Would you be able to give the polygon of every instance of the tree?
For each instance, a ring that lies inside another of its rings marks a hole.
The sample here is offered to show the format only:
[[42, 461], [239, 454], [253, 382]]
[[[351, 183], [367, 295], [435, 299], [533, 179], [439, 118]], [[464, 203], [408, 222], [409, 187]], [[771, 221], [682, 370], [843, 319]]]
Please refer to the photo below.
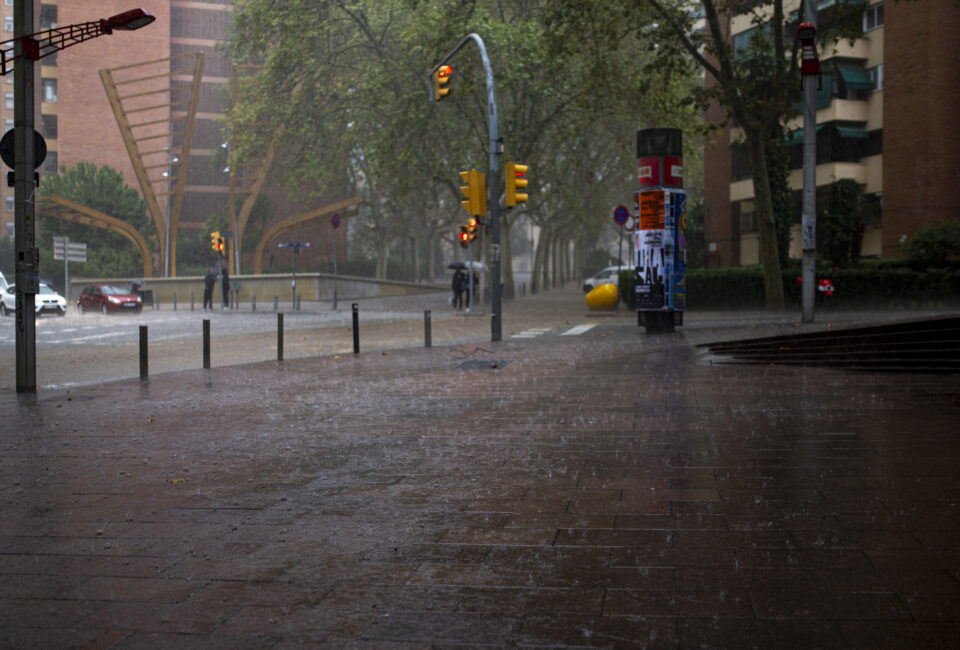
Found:
[[[59, 175], [46, 177], [38, 192], [39, 197], [58, 195], [127, 222], [142, 234], [152, 250], [157, 246], [155, 229], [148, 215], [146, 204], [138, 191], [126, 185], [120, 172], [108, 166], [99, 167], [89, 162], [81, 162], [70, 168], [61, 167]], [[57, 236], [68, 236], [70, 240], [88, 243], [86, 263], [76, 263], [76, 273], [100, 277], [138, 276], [143, 270], [140, 253], [130, 241], [121, 235], [93, 226], [44, 217], [42, 205], [38, 208], [38, 246], [44, 251], [52, 251], [52, 237]], [[61, 262], [52, 260], [52, 255], [41, 255], [41, 276], [53, 277], [56, 272], [62, 270]]]
[[[263, 125], [284, 125], [279, 146], [287, 189], [303, 194], [362, 193], [366, 199], [352, 232], [377, 260], [377, 276], [384, 277], [390, 249], [414, 235], [426, 243], [443, 232], [453, 244], [453, 234], [466, 217], [461, 208], [458, 170], [488, 169], [489, 145], [485, 77], [476, 47], [465, 47], [453, 59], [452, 94], [439, 103], [428, 103], [426, 72], [469, 33], [483, 37], [495, 72], [500, 133], [504, 138], [504, 160], [530, 164], [530, 201], [517, 210], [501, 212], [501, 236], [504, 283], [512, 286], [510, 245], [512, 225], [521, 217], [530, 217], [547, 231], [545, 241], [571, 241], [600, 229], [582, 223], [608, 218], [612, 206], [629, 200], [629, 188], [636, 183], [634, 132], [649, 123], [685, 126], [694, 113], [677, 107], [678, 99], [687, 96], [692, 77], [678, 74], [679, 66], [671, 66], [668, 77], [643, 73], [653, 54], [637, 54], [635, 27], [606, 23], [580, 29], [581, 12], [565, 13], [547, 0], [520, 3], [392, 0], [349, 2], [330, 0], [291, 0], [280, 5], [269, 0], [239, 0], [234, 4], [234, 60], [263, 63], [265, 72], [246, 86], [233, 117], [236, 127], [231, 155], [241, 158], [262, 149], [274, 131]], [[592, 0], [598, 12], [626, 16], [621, 2]], [[576, 169], [585, 160], [599, 160], [601, 172], [588, 176]], [[586, 196], [594, 202], [584, 209]]]

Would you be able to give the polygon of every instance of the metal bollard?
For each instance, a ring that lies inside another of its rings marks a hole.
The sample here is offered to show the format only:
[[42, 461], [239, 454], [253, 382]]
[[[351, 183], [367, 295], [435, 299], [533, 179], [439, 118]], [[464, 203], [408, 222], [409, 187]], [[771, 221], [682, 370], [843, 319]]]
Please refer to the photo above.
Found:
[[358, 304], [353, 302], [352, 307], [353, 340], [354, 354], [359, 354], [360, 349], [359, 346], [359, 323]]
[[284, 313], [277, 313], [277, 361], [283, 361], [283, 325]]
[[273, 300], [273, 304], [274, 310], [276, 313], [278, 310], [278, 296], [275, 295]]
[[256, 312], [256, 296], [254, 295], [255, 296], [251, 296], [251, 305], [252, 311]]
[[177, 311], [177, 293], [173, 291], [173, 296], [172, 305], [173, 311]]
[[195, 304], [195, 296], [193, 291], [191, 291], [190, 294], [190, 310], [194, 312]]
[[203, 326], [203, 369], [210, 369], [210, 320], [205, 318], [202, 322]]
[[139, 328], [139, 349], [140, 371], [140, 380], [147, 380], [148, 376], [148, 326], [142, 324]]
[[425, 347], [428, 348], [432, 347], [431, 326], [431, 310], [424, 310], [424, 325]]
[[296, 299], [296, 311], [300, 311], [301, 307], [301, 296], [297, 294]]

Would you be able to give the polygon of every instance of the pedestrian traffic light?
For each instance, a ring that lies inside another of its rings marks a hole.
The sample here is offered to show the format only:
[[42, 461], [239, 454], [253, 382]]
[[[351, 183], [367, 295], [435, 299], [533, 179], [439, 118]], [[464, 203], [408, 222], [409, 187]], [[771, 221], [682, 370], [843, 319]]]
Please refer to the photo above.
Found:
[[222, 256], [224, 252], [224, 239], [219, 231], [215, 231], [211, 233], [211, 246], [212, 250]]
[[434, 100], [439, 101], [450, 94], [451, 88], [447, 87], [452, 73], [452, 69], [450, 65], [441, 65], [434, 73]]
[[528, 200], [528, 194], [525, 192], [518, 192], [517, 189], [525, 189], [528, 185], [528, 181], [523, 177], [526, 173], [528, 169], [527, 165], [508, 162], [506, 168], [506, 207], [512, 207]]
[[461, 180], [467, 184], [460, 188], [466, 198], [461, 204], [470, 216], [474, 217], [485, 216], [486, 210], [485, 175], [472, 168], [471, 170], [460, 172]]

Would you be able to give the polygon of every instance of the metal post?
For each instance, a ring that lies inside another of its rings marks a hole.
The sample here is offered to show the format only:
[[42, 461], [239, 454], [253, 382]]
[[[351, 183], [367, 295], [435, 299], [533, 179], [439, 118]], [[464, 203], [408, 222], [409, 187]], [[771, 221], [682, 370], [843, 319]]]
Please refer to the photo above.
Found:
[[283, 361], [283, 329], [284, 313], [278, 313], [277, 316], [277, 361]]
[[[817, 75], [803, 75], [804, 103], [803, 112], [804, 134], [803, 138], [802, 205], [802, 277], [801, 292], [802, 322], [814, 322], [815, 281], [816, 224], [816, 110]], [[816, 2], [804, 2], [804, 22], [816, 24]]]
[[338, 290], [337, 281], [337, 229], [333, 229], [333, 269], [334, 279], [333, 292], [333, 300], [332, 309], [337, 310], [337, 288]]
[[619, 313], [620, 301], [620, 291], [619, 282], [621, 273], [622, 261], [622, 249], [624, 230], [623, 225], [620, 225], [620, 234], [618, 252], [618, 266], [616, 286], [617, 286], [617, 298], [615, 311]]
[[193, 291], [191, 291], [190, 294], [190, 310], [194, 312], [195, 302], [195, 296]]
[[251, 297], [251, 308], [254, 313], [256, 310], [256, 296], [254, 295], [252, 296]]
[[[36, 247], [35, 234], [34, 173], [35, 165], [34, 136], [35, 86], [34, 60], [26, 56], [19, 56], [15, 63], [14, 74], [14, 133], [15, 241], [16, 323], [15, 328], [17, 393], [36, 393], [36, 342], [35, 295], [39, 290], [39, 251]], [[18, 39], [14, 44], [14, 55], [22, 55], [24, 45], [22, 37], [34, 32], [34, 0], [20, 0], [14, 3], [14, 37]]]
[[273, 305], [275, 313], [278, 309], [278, 296], [275, 295], [273, 301]]
[[177, 292], [173, 292], [173, 296], [172, 305], [173, 311], [177, 311]]
[[468, 243], [469, 262], [467, 270], [468, 292], [468, 303], [467, 312], [472, 314], [472, 308], [474, 304], [474, 293], [473, 270], [473, 243]]
[[353, 340], [354, 354], [359, 354], [360, 349], [359, 346], [359, 327], [358, 304], [353, 302], [352, 307]]
[[67, 252], [70, 240], [68, 236], [64, 236], [64, 296], [68, 304], [70, 303], [69, 282], [69, 258]]
[[296, 303], [297, 294], [296, 287], [296, 265], [295, 263], [297, 247], [295, 245], [291, 247], [292, 261], [292, 306], [295, 311], [297, 306]]
[[431, 324], [431, 310], [424, 310], [424, 327], [425, 347], [428, 348], [432, 347]]
[[139, 349], [140, 371], [140, 379], [145, 381], [148, 377], [148, 326], [142, 324], [139, 328]]
[[203, 368], [208, 369], [211, 367], [210, 362], [210, 320], [205, 318], [202, 322], [203, 330]]

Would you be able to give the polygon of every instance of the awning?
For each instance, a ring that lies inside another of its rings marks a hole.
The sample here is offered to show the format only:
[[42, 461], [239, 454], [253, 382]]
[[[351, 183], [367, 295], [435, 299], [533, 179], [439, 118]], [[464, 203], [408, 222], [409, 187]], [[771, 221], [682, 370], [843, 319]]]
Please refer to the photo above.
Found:
[[[786, 133], [785, 142], [787, 146], [803, 144], [804, 131], [803, 127], [796, 130], [787, 134]], [[818, 124], [815, 131], [819, 133], [826, 124]]]
[[866, 70], [852, 66], [847, 64], [837, 63], [836, 66], [841, 77], [848, 88], [859, 90], [873, 90], [874, 84], [869, 74]]
[[[840, 137], [846, 139], [860, 139], [864, 140], [868, 139], [868, 134], [864, 128], [845, 126], [837, 126], [832, 122], [818, 124], [816, 127], [817, 134], [824, 128], [828, 126], [836, 130]], [[785, 139], [786, 146], [797, 145], [801, 145], [803, 142], [804, 129], [801, 128], [786, 134]]]
[[859, 139], [866, 140], [868, 139], [868, 135], [865, 129], [856, 127], [845, 127], [837, 126], [836, 128], [841, 138], [850, 139]]

